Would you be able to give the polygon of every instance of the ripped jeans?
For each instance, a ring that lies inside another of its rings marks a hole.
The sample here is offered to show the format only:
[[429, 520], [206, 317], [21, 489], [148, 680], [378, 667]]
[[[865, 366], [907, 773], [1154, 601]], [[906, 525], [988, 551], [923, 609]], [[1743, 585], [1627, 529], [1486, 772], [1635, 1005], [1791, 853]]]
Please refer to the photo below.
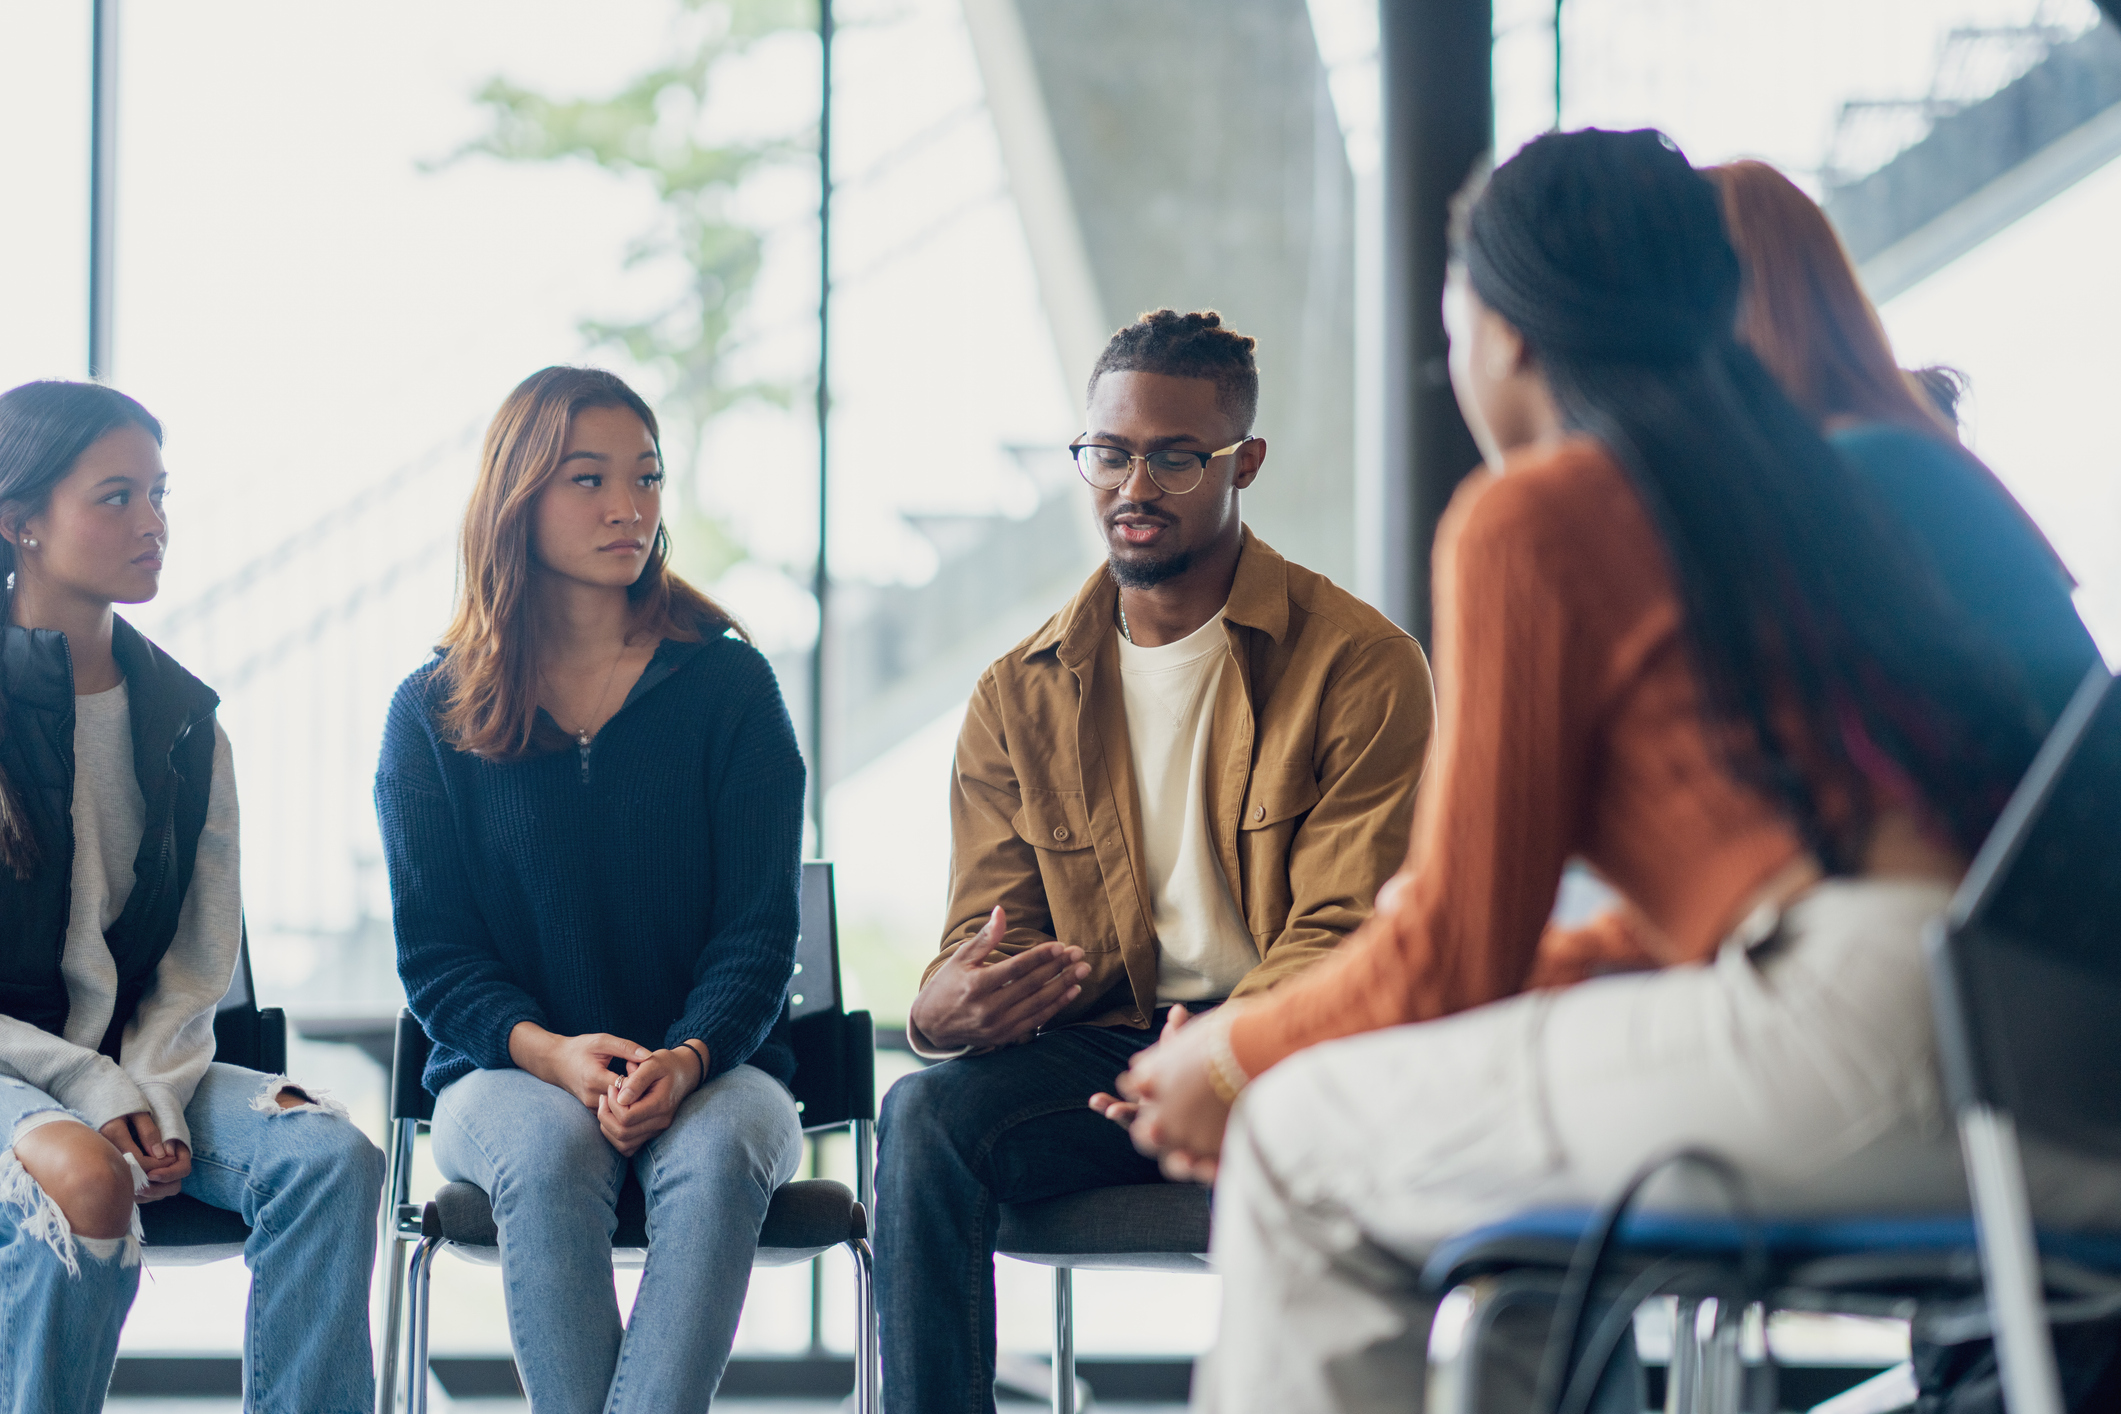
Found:
[[[279, 1107], [276, 1078], [218, 1062], [208, 1068], [184, 1113], [191, 1132], [192, 1171], [181, 1192], [204, 1203], [240, 1214], [252, 1230], [243, 1254], [253, 1277], [245, 1327], [244, 1410], [261, 1413], [369, 1414], [374, 1404], [368, 1305], [382, 1169], [381, 1153], [334, 1106]], [[120, 1330], [139, 1284], [141, 1258], [136, 1210], [133, 1237], [101, 1241], [73, 1236], [61, 1213], [23, 1169], [11, 1146], [22, 1122], [55, 1112], [79, 1120], [42, 1092], [16, 1079], [0, 1076], [0, 1132], [10, 1147], [0, 1151], [0, 1391], [0, 1407], [37, 1414], [70, 1414], [101, 1409], [116, 1358]]]

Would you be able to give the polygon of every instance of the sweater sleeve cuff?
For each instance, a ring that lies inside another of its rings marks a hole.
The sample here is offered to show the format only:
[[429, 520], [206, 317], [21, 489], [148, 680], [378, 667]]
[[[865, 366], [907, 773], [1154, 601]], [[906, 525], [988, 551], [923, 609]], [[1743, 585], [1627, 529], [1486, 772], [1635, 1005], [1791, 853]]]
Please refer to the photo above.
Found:
[[80, 1115], [93, 1127], [99, 1129], [110, 1121], [132, 1113], [153, 1110], [137, 1084], [113, 1061], [103, 1058], [102, 1063], [84, 1076], [56, 1088], [53, 1097]]
[[192, 1143], [185, 1115], [185, 1107], [177, 1095], [174, 1087], [162, 1082], [140, 1082], [139, 1088], [164, 1140], [168, 1142], [182, 1142], [189, 1148]]
[[510, 1040], [515, 1026], [527, 1021], [542, 1027], [546, 1026], [545, 1016], [539, 1008], [528, 1004], [503, 1012], [492, 1030], [485, 1033], [488, 1047], [484, 1054], [471, 1054], [470, 1058], [480, 1069], [500, 1069], [517, 1068], [510, 1047]]

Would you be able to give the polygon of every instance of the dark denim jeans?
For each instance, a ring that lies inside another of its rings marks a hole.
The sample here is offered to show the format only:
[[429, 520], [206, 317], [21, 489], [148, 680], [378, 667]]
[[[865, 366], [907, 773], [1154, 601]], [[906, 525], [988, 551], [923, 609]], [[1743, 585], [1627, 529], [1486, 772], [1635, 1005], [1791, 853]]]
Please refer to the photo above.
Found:
[[1001, 1204], [1038, 1200], [1091, 1188], [1162, 1181], [1155, 1162], [1136, 1153], [1124, 1130], [1086, 1108], [1089, 1095], [1110, 1089], [1133, 1055], [1152, 1043], [1161, 1029], [1162, 1015], [1150, 1029], [1069, 1027], [996, 1052], [943, 1062], [896, 1082], [886, 1095], [880, 1121], [876, 1250], [885, 1414], [990, 1414], [995, 1408], [996, 1309], [992, 1261]]

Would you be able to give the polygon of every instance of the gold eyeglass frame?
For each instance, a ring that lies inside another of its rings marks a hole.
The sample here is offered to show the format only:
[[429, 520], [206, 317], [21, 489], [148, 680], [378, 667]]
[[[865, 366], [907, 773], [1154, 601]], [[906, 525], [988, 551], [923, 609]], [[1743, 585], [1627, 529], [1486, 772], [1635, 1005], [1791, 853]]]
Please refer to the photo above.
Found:
[[[1197, 488], [1204, 478], [1208, 465], [1218, 458], [1235, 452], [1256, 438], [1250, 434], [1225, 447], [1209, 453], [1203, 453], [1183, 448], [1162, 448], [1148, 454], [1133, 454], [1125, 449], [1108, 444], [1081, 442], [1072, 443], [1067, 449], [1084, 481], [1095, 489], [1111, 492], [1125, 485], [1139, 466], [1159, 489], [1169, 495], [1184, 495]], [[1167, 484], [1148, 463], [1148, 457], [1174, 451], [1202, 459], [1190, 483], [1182, 487]], [[1082, 460], [1082, 451], [1093, 448], [1123, 453], [1129, 458], [1125, 472], [1110, 485], [1102, 485], [1090, 475]]]

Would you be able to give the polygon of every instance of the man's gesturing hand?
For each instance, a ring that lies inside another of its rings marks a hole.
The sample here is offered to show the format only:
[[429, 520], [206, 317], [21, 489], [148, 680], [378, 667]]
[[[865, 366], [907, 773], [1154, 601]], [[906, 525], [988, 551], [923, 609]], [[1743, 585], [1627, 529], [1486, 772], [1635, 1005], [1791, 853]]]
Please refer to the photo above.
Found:
[[1090, 971], [1080, 948], [1049, 941], [1004, 959], [991, 956], [1006, 931], [1005, 910], [996, 906], [985, 926], [948, 958], [916, 996], [909, 1018], [923, 1040], [936, 1049], [991, 1048], [1026, 1040], [1077, 996]]

